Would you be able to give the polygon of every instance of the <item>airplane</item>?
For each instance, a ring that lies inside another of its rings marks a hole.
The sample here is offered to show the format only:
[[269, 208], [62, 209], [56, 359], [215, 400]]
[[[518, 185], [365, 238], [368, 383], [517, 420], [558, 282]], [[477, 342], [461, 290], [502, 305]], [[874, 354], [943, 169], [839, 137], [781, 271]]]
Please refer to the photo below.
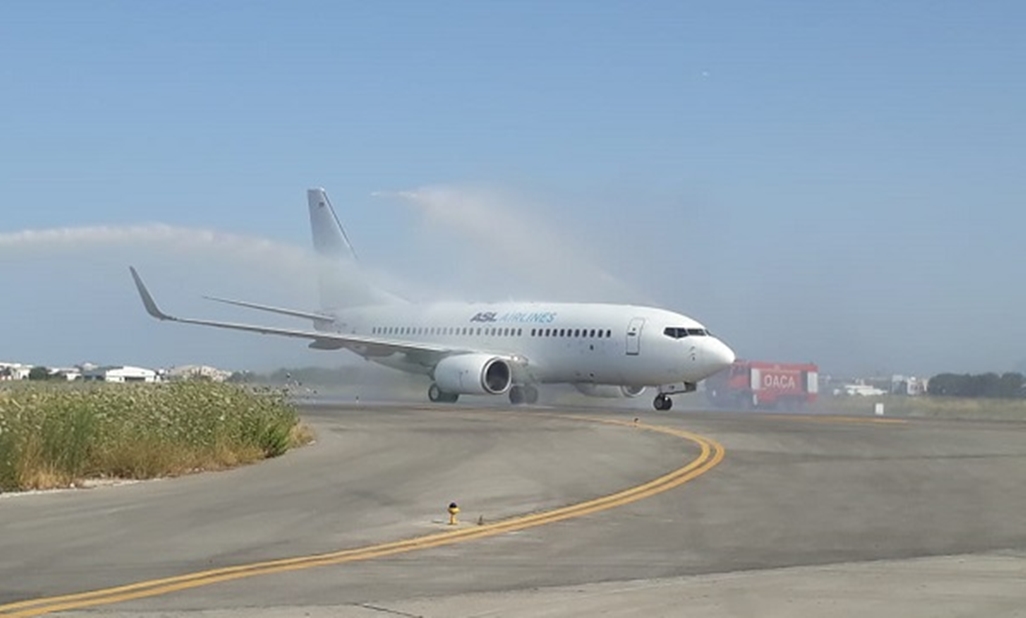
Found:
[[324, 189], [316, 188], [306, 191], [314, 249], [318, 257], [321, 311], [304, 311], [216, 297], [205, 298], [227, 304], [312, 321], [313, 330], [296, 329], [176, 317], [161, 311], [134, 266], [129, 269], [146, 311], [155, 319], [309, 340], [309, 348], [321, 350], [349, 350], [365, 359], [397, 370], [427, 376], [431, 381], [427, 394], [431, 402], [455, 403], [461, 395], [506, 395], [512, 405], [537, 403], [541, 384], [570, 384], [585, 395], [596, 397], [639, 397], [648, 387], [656, 390], [652, 406], [661, 412], [672, 408], [672, 395], [695, 391], [698, 382], [733, 364], [735, 352], [700, 323], [687, 316], [656, 307], [591, 303], [509, 302], [490, 304], [464, 303], [410, 303], [368, 286], [350, 286], [347, 296], [338, 289], [338, 270], [332, 271], [342, 260], [355, 261], [356, 255]]

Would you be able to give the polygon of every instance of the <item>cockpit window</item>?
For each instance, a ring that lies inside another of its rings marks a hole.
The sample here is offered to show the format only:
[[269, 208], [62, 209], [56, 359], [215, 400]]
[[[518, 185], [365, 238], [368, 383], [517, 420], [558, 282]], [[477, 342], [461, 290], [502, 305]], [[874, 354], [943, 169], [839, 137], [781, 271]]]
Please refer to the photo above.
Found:
[[707, 330], [701, 328], [669, 327], [664, 329], [664, 335], [673, 338], [678, 339], [690, 336], [707, 336]]

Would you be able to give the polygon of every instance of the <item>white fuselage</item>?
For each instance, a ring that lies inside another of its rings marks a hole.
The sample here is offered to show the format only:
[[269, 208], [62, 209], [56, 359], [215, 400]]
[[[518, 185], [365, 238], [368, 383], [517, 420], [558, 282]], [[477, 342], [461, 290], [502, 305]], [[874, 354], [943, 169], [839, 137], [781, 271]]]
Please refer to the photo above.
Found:
[[[656, 386], [682, 382], [695, 383], [731, 364], [735, 355], [726, 345], [708, 333], [701, 324], [687, 316], [656, 308], [626, 305], [574, 303], [518, 303], [484, 304], [444, 303], [423, 305], [403, 304], [353, 308], [334, 311], [335, 323], [321, 326], [327, 331], [450, 348], [527, 359], [515, 378], [518, 383], [582, 383], [636, 386]], [[431, 375], [431, 364], [418, 362], [414, 355], [385, 351], [376, 355], [372, 349], [357, 352], [378, 363], [398, 370]]]

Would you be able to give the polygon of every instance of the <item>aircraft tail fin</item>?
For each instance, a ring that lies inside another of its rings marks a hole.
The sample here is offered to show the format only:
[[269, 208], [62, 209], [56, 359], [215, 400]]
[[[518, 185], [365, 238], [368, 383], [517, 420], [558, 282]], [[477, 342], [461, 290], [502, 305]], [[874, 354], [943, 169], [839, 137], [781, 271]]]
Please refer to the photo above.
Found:
[[313, 246], [318, 259], [318, 279], [322, 310], [329, 313], [334, 309], [363, 305], [402, 302], [398, 298], [371, 285], [357, 267], [357, 255], [324, 189], [311, 187], [307, 192]]
[[307, 191], [308, 203], [314, 249], [319, 256], [336, 259], [340, 258], [357, 260], [357, 255], [350, 242], [344, 228], [338, 218], [325, 190], [321, 188], [312, 188]]

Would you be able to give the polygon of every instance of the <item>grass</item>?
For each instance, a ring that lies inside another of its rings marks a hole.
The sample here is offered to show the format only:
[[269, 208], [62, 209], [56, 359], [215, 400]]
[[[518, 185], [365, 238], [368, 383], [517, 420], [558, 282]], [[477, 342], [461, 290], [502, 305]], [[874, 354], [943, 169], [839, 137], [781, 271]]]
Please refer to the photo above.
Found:
[[820, 411], [843, 414], [852, 413], [873, 413], [875, 403], [884, 403], [885, 416], [985, 420], [1013, 420], [1026, 421], [1026, 400], [1017, 399], [962, 398], [929, 396], [909, 397], [888, 395], [876, 397], [850, 396], [846, 397], [821, 397], [814, 408]]
[[0, 389], [0, 491], [69, 487], [89, 478], [145, 479], [236, 466], [279, 455], [312, 439], [310, 432], [301, 424], [293, 407], [277, 392], [209, 382], [190, 381], [167, 384], [111, 385], [39, 384]]

